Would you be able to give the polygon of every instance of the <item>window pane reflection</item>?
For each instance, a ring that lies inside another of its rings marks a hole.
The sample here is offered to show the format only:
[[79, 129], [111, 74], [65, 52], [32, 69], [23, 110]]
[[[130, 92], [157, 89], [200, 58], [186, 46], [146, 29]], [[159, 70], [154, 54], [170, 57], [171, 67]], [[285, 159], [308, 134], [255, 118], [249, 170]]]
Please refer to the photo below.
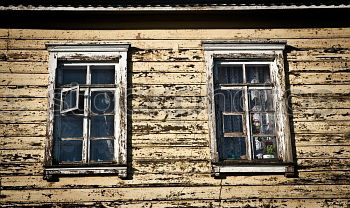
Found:
[[247, 83], [270, 83], [270, 74], [269, 65], [247, 65], [245, 66], [246, 70], [246, 75]]
[[247, 159], [246, 156], [246, 141], [245, 137], [229, 137], [225, 138], [222, 138], [218, 145], [219, 150], [220, 158], [223, 159]]
[[91, 73], [91, 84], [115, 84], [115, 68], [112, 64], [111, 66], [92, 66], [90, 67]]
[[81, 161], [82, 159], [82, 141], [80, 140], [73, 140], [69, 141], [61, 141], [60, 144], [60, 161], [63, 162], [74, 162]]
[[92, 116], [91, 119], [91, 127], [90, 136], [93, 137], [109, 137], [114, 136], [114, 117], [113, 115], [111, 116]]
[[113, 140], [92, 140], [90, 144], [90, 160], [95, 162], [112, 161], [113, 159], [113, 155], [114, 149], [113, 144]]
[[92, 92], [91, 93], [91, 108], [92, 112], [97, 114], [110, 113], [114, 112], [114, 93], [110, 91], [94, 91]]
[[277, 152], [276, 139], [273, 137], [255, 137], [253, 138], [254, 146], [254, 158], [257, 159], [272, 159], [277, 158]]

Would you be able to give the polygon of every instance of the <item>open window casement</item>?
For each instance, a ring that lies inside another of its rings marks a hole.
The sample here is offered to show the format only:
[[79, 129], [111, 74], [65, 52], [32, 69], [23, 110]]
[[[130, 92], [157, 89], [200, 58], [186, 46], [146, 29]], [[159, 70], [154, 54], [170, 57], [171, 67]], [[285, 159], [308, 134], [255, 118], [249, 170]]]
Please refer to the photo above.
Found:
[[61, 95], [60, 112], [63, 114], [68, 112], [72, 112], [79, 109], [79, 86], [75, 86], [70, 88], [64, 89], [61, 91]]
[[49, 43], [47, 47], [50, 54], [49, 65], [49, 113], [48, 131], [45, 160], [44, 178], [50, 180], [61, 175], [81, 175], [112, 174], [127, 178], [127, 104], [126, 100], [127, 86], [127, 52], [130, 44], [122, 43]]
[[213, 174], [217, 176], [221, 174], [240, 173], [285, 173], [288, 177], [294, 174], [289, 122], [287, 107], [287, 101], [285, 81], [283, 53], [285, 42], [262, 41], [250, 42], [204, 42], [208, 84], [208, 104], [211, 145], [211, 156], [213, 167]]

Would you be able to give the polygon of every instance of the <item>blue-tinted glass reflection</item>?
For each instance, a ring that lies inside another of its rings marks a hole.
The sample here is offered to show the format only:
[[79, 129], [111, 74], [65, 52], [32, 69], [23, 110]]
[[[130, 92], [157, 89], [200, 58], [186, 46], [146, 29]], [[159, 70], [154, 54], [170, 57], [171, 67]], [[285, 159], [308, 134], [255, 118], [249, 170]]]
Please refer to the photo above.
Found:
[[87, 73], [86, 66], [64, 66], [62, 70], [60, 70], [60, 72], [62, 75], [63, 79], [58, 81], [59, 85], [72, 84], [86, 84], [86, 75]]
[[83, 116], [62, 116], [60, 126], [56, 121], [55, 127], [59, 128], [61, 129], [55, 129], [55, 131], [59, 131], [62, 133], [58, 136], [61, 138], [82, 138], [83, 136]]
[[115, 68], [112, 64], [111, 66], [92, 66], [90, 67], [91, 73], [91, 83], [94, 84], [115, 84]]
[[90, 136], [93, 137], [109, 137], [114, 136], [114, 117], [113, 115], [111, 116], [92, 116], [91, 119], [91, 125]]
[[78, 107], [77, 106], [77, 91], [75, 90], [71, 90], [69, 91], [63, 92], [62, 95], [62, 109], [63, 111], [66, 110], [74, 108]]
[[236, 133], [243, 132], [243, 128], [242, 115], [223, 115], [224, 119], [224, 132], [227, 133]]
[[82, 141], [80, 140], [72, 140], [68, 141], [61, 141], [60, 144], [60, 161], [63, 162], [74, 162], [81, 161], [82, 159]]
[[243, 83], [243, 70], [242, 65], [221, 66], [219, 64], [219, 66], [217, 69], [215, 75], [214, 73], [215, 79], [215, 84], [228, 84]]
[[218, 144], [220, 159], [247, 159], [246, 156], [246, 144], [245, 137], [224, 137], [226, 138], [221, 138], [221, 140]]
[[113, 140], [91, 140], [90, 145], [90, 160], [96, 162], [111, 161], [114, 159], [113, 154], [114, 151]]
[[110, 91], [93, 91], [91, 94], [91, 109], [93, 113], [99, 114], [108, 113], [112, 113], [114, 110], [114, 93]]

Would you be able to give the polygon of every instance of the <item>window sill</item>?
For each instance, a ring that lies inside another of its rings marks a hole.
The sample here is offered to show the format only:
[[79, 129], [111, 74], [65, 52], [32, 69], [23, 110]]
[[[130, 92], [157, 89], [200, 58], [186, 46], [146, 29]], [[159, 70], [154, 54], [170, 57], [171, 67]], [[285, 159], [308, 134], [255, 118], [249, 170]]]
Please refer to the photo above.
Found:
[[275, 174], [279, 173], [283, 174], [287, 177], [294, 177], [295, 173], [294, 166], [290, 165], [277, 165], [279, 166], [273, 165], [253, 165], [255, 166], [250, 165], [246, 165], [228, 166], [218, 166], [214, 165], [213, 168], [213, 176], [215, 177], [219, 177], [223, 175], [230, 174], [235, 174], [240, 173], [244, 174], [249, 173], [268, 173]]
[[121, 178], [126, 178], [127, 176], [127, 167], [73, 167], [71, 168], [45, 168], [44, 173], [44, 179], [50, 181], [51, 181], [60, 176], [77, 175], [96, 175], [113, 174], [117, 175]]

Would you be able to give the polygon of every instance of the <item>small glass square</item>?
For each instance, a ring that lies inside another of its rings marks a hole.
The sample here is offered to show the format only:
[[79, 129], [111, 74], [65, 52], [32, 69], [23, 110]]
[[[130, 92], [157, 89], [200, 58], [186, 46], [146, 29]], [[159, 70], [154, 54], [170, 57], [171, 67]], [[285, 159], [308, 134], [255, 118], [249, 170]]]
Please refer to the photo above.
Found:
[[113, 65], [105, 65], [101, 66], [92, 66], [90, 67], [91, 73], [91, 84], [115, 84], [115, 66]]
[[254, 158], [257, 159], [273, 159], [277, 158], [277, 148], [276, 141], [275, 137], [253, 137], [254, 149]]
[[218, 143], [219, 155], [220, 159], [240, 159], [242, 160], [247, 159], [246, 152], [246, 138], [244, 137], [227, 137], [225, 138], [221, 138], [219, 144]]
[[270, 135], [275, 133], [275, 117], [274, 113], [251, 113], [251, 120], [252, 128], [252, 132], [255, 136], [257, 134], [260, 135]]
[[91, 119], [91, 125], [90, 136], [93, 137], [97, 138], [98, 137], [110, 137], [114, 136], [114, 116], [112, 115], [110, 116], [92, 116]]
[[243, 83], [243, 69], [242, 65], [228, 65], [230, 66], [224, 65], [218, 65], [217, 71], [216, 72], [218, 73], [215, 73], [215, 84], [232, 84]]
[[248, 65], [248, 64], [245, 66], [246, 70], [246, 75], [247, 83], [251, 83], [255, 84], [260, 83], [270, 83], [270, 70], [269, 65], [265, 64], [259, 65]]
[[112, 91], [95, 91], [91, 92], [91, 109], [92, 113], [100, 114], [109, 113], [113, 113], [114, 111], [114, 92]]
[[63, 85], [70, 84], [74, 85], [81, 84], [86, 84], [86, 79], [87, 71], [86, 66], [64, 66], [60, 72], [61, 74], [62, 72], [62, 83], [59, 82], [59, 85]]
[[224, 134], [225, 133], [243, 133], [243, 116], [241, 115], [223, 115]]
[[[64, 138], [83, 138], [83, 116], [61, 116], [61, 118], [60, 127], [59, 124], [55, 124], [55, 131], [59, 131], [62, 133], [57, 137]], [[61, 129], [56, 129], [59, 128]]]
[[273, 91], [271, 90], [249, 90], [249, 109], [252, 111], [272, 111], [274, 110], [273, 99]]
[[82, 141], [80, 140], [66, 140], [60, 142], [60, 155], [59, 153], [60, 162], [78, 162], [82, 160]]
[[214, 98], [215, 100], [216, 109], [220, 111], [229, 112], [243, 112], [243, 102], [242, 91], [240, 90], [215, 90]]
[[114, 159], [114, 147], [113, 140], [91, 140], [90, 143], [90, 160], [94, 162], [98, 162], [113, 161]]

